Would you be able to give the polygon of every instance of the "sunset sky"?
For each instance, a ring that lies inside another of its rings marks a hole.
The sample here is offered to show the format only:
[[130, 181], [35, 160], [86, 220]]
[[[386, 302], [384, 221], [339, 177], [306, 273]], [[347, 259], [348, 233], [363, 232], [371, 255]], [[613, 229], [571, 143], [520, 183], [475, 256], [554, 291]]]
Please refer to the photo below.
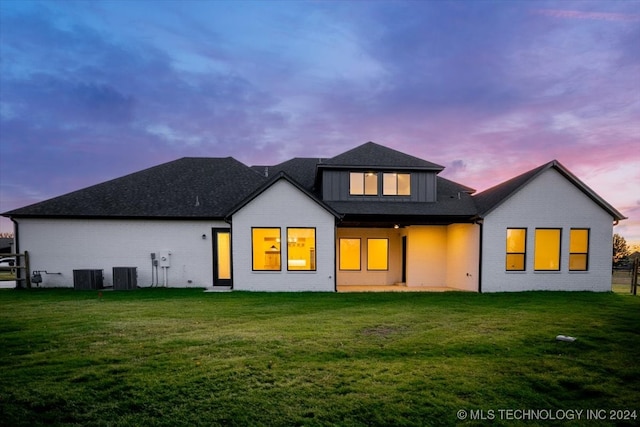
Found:
[[[480, 191], [555, 158], [630, 219], [613, 228], [631, 243], [640, 243], [640, 1], [253, 1], [24, 1], [0, 0], [0, 212], [20, 207], [184, 156], [233, 157], [247, 164], [275, 164], [293, 157], [331, 157], [370, 140], [447, 167], [441, 175]], [[0, 226], [2, 232], [12, 231], [12, 223], [3, 217]]]

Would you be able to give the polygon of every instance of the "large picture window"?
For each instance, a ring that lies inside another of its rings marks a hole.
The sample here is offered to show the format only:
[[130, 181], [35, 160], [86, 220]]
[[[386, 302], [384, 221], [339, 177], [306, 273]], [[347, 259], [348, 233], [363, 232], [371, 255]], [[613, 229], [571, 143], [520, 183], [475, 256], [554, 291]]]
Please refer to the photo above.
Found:
[[589, 236], [589, 229], [570, 229], [569, 271], [587, 271], [588, 269]]
[[258, 271], [277, 271], [281, 270], [281, 232], [280, 228], [252, 228], [252, 258], [253, 270]]
[[299, 271], [316, 271], [316, 232], [315, 228], [287, 228], [287, 262], [288, 270]]
[[526, 268], [526, 240], [527, 228], [507, 228], [506, 245], [506, 271], [524, 271]]
[[388, 270], [388, 239], [384, 238], [372, 238], [367, 240], [367, 270]]
[[378, 177], [376, 173], [370, 172], [366, 173], [358, 172], [350, 172], [350, 195], [374, 195], [374, 196], [378, 194]]
[[404, 173], [383, 173], [383, 195], [393, 195], [406, 196], [410, 195], [410, 174]]
[[540, 271], [560, 271], [560, 267], [561, 229], [535, 229], [535, 244], [534, 265], [534, 269]]
[[358, 238], [339, 238], [339, 245], [340, 254], [339, 259], [339, 266], [340, 270], [361, 270], [361, 240]]

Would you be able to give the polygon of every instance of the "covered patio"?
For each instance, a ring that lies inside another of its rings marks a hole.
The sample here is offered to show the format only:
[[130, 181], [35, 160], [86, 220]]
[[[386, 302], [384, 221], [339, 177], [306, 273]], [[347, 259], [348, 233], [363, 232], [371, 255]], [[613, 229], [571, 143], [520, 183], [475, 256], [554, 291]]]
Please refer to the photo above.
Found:
[[443, 225], [413, 225], [398, 227], [338, 227], [337, 232], [336, 252], [338, 261], [336, 275], [337, 292], [442, 292], [452, 290], [478, 291], [479, 265], [479, 226], [471, 223], [454, 223]]
[[427, 286], [407, 286], [403, 284], [399, 284], [395, 285], [337, 285], [337, 292], [342, 293], [380, 292], [443, 292], [456, 291], [465, 292], [464, 290], [442, 286], [441, 287]]

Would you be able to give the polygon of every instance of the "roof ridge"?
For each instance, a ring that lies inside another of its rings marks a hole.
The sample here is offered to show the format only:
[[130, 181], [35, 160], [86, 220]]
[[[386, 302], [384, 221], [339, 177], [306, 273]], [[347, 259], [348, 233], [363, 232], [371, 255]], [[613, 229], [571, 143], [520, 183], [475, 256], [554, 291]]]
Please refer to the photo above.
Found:
[[320, 164], [323, 167], [373, 167], [403, 169], [414, 169], [443, 171], [445, 167], [440, 165], [377, 143], [369, 141], [326, 160]]

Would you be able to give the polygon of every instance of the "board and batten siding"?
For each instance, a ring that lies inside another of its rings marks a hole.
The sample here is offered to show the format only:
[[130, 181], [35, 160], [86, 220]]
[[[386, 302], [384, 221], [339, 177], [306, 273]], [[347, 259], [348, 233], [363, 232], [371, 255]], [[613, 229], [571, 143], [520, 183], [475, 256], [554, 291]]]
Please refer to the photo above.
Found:
[[[388, 172], [409, 173], [411, 176], [411, 196], [383, 196], [381, 192], [382, 184], [382, 175], [379, 176], [379, 187], [380, 193], [376, 196], [352, 196], [349, 194], [350, 184], [350, 170], [324, 170], [322, 177], [323, 201], [330, 201], [369, 200], [375, 203], [382, 201], [395, 202], [400, 200], [414, 202], [436, 202], [436, 172], [430, 172], [406, 171], [401, 170]], [[385, 171], [376, 171], [377, 173], [381, 174]], [[363, 169], [356, 172], [366, 172]]]
[[[222, 221], [175, 220], [48, 219], [17, 219], [19, 226], [19, 247], [21, 251], [29, 251], [31, 270], [62, 274], [42, 274], [42, 287], [73, 287], [73, 269], [103, 269], [105, 287], [113, 284], [112, 267], [137, 267], [137, 283], [140, 288], [150, 286], [152, 282], [151, 254], [170, 250], [170, 267], [166, 269], [168, 287], [211, 287], [213, 279], [212, 252], [212, 228], [228, 228], [229, 224]], [[164, 273], [159, 266], [159, 285], [163, 285]]]
[[[277, 181], [235, 213], [232, 218], [233, 289], [237, 290], [256, 291], [335, 291], [335, 219], [333, 215], [286, 180], [282, 179]], [[316, 228], [316, 271], [287, 271], [287, 244], [281, 244], [281, 271], [253, 271], [252, 260], [252, 227], [280, 227], [282, 241], [286, 242], [287, 228]]]
[[[482, 270], [482, 292], [522, 291], [537, 290], [587, 291], [611, 291], [611, 266], [613, 217], [554, 169], [548, 169], [485, 217], [483, 227]], [[560, 271], [534, 271], [534, 260], [535, 228], [561, 228]], [[527, 228], [525, 271], [506, 271], [506, 228]], [[585, 228], [590, 230], [588, 262], [588, 271], [569, 271], [569, 238], [571, 228]]]

